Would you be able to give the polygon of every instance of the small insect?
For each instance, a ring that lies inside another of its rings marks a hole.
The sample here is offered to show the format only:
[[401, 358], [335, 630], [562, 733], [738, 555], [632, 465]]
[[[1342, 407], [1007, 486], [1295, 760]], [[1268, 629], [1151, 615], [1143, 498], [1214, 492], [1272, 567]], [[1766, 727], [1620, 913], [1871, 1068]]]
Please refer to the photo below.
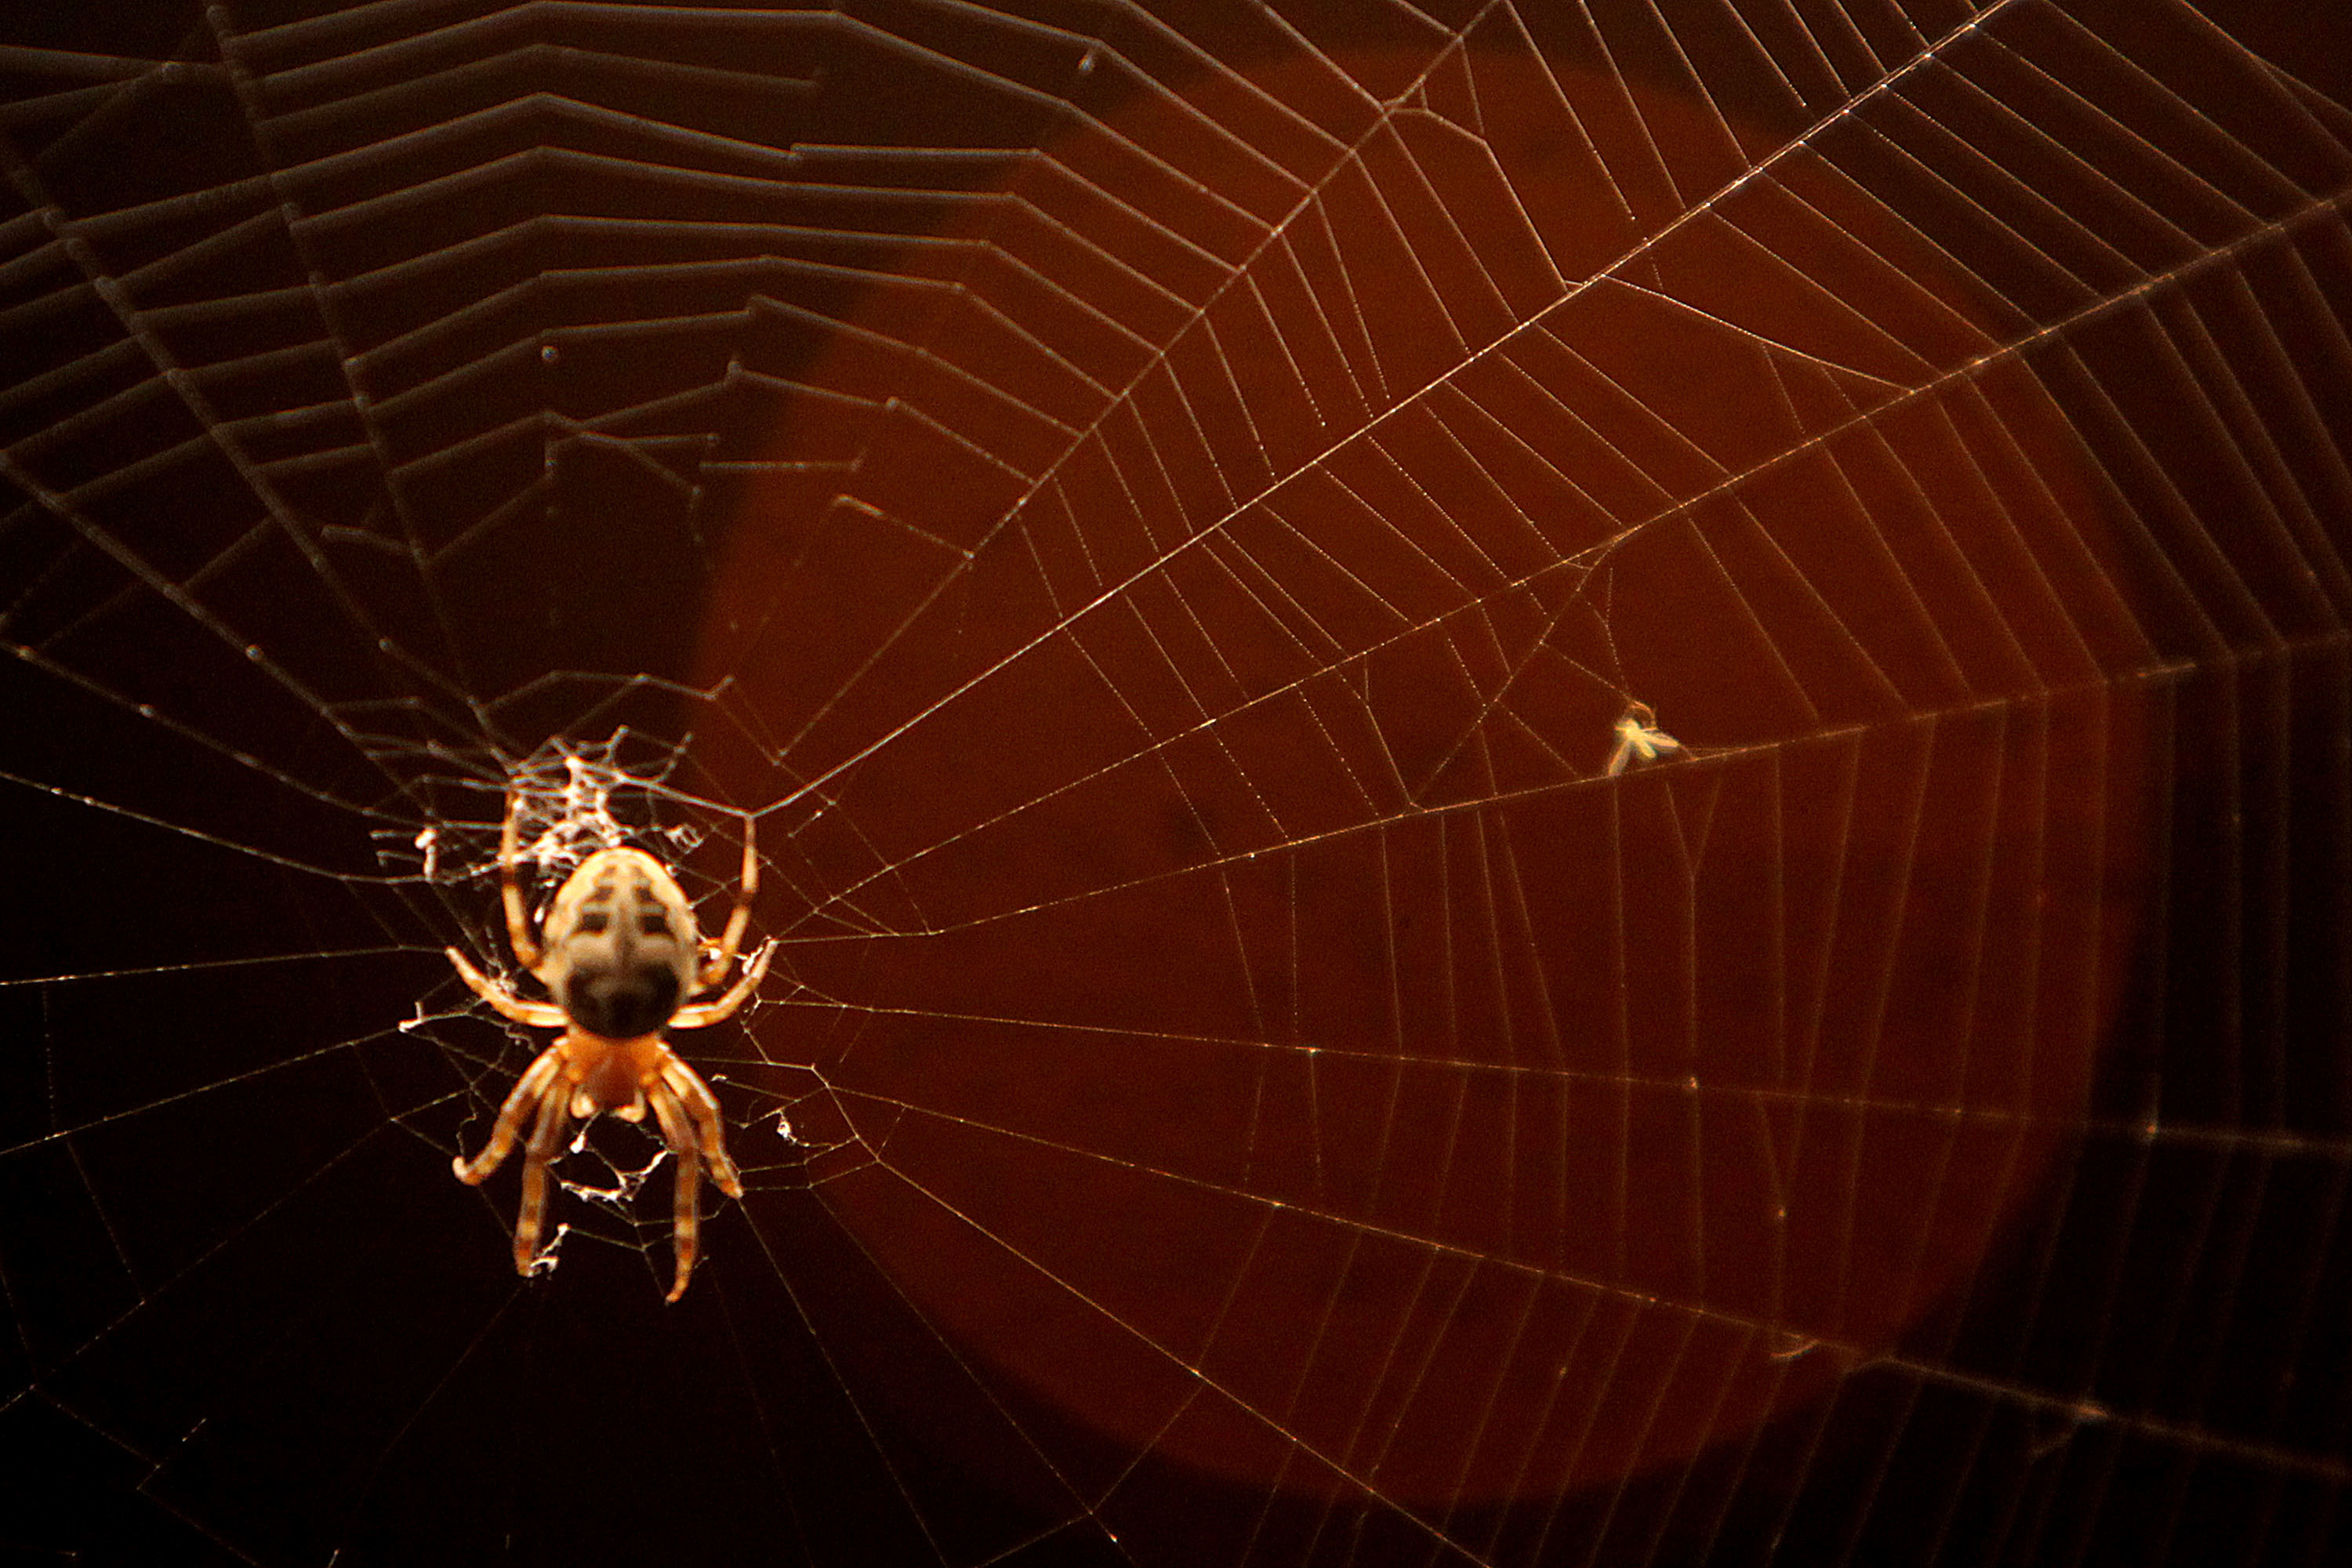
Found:
[[1656, 761], [1664, 754], [1684, 752], [1685, 748], [1676, 739], [1655, 727], [1655, 712], [1647, 705], [1635, 700], [1612, 727], [1618, 742], [1606, 764], [1606, 776], [1620, 775], [1636, 758], [1644, 763]]
[[488, 977], [455, 947], [445, 950], [464, 983], [503, 1016], [530, 1027], [562, 1027], [564, 1034], [526, 1069], [501, 1108], [486, 1148], [475, 1159], [452, 1162], [460, 1181], [478, 1185], [500, 1165], [532, 1113], [513, 1254], [519, 1273], [531, 1273], [542, 1228], [548, 1169], [571, 1120], [607, 1111], [634, 1123], [651, 1105], [676, 1164], [673, 1302], [686, 1290], [698, 1249], [698, 1183], [703, 1166], [729, 1197], [742, 1195], [740, 1173], [725, 1151], [718, 1102], [705, 1081], [663, 1043], [662, 1029], [707, 1027], [733, 1016], [761, 982], [776, 945], [772, 938], [752, 955], [733, 984], [713, 1001], [689, 1004], [688, 998], [719, 986], [735, 962], [757, 885], [757, 859], [748, 822], [738, 900], [718, 943], [702, 942], [690, 904], [670, 870], [641, 849], [609, 847], [589, 855], [560, 887], [548, 910], [542, 939], [532, 934], [518, 878], [518, 801], [509, 794], [499, 860], [509, 939], [518, 963], [545, 986], [554, 1002], [529, 1001]]

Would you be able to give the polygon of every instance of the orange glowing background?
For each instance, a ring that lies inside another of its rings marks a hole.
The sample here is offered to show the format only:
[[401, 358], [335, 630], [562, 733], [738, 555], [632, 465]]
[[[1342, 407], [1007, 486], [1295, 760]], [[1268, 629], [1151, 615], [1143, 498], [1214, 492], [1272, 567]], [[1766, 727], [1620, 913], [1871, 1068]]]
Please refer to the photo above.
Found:
[[[805, 993], [761, 1019], [770, 1055], [814, 1064], [831, 1091], [794, 1111], [809, 1137], [856, 1150], [824, 1200], [932, 1326], [1088, 1428], [1235, 1480], [1314, 1493], [1364, 1487], [1405, 1503], [1538, 1497], [1637, 1473], [1737, 1438], [1905, 1344], [1966, 1286], [2080, 1115], [2134, 941], [2149, 848], [2147, 648], [2116, 588], [2132, 575], [2046, 395], [1958, 258], [1858, 180], [1873, 132], [1830, 130], [1752, 168], [1771, 136], [1662, 86], [1561, 60], [1500, 22], [1432, 57], [1373, 50], [1338, 64], [1406, 98], [1279, 172], [1227, 170], [1214, 192], [1278, 220], [1193, 316], [1154, 294], [1203, 287], [1171, 233], [1187, 194], [1103, 167], [1129, 142], [1182, 169], [1233, 157], [1167, 98], [1137, 94], [1013, 178], [1018, 208], [960, 216], [999, 256], [943, 299], [877, 292], [869, 319], [938, 358], [894, 363], [852, 323], [809, 370], [811, 386], [888, 385], [901, 399], [855, 419], [814, 393], [785, 406], [768, 472], [744, 486], [696, 677], [729, 679], [757, 729], [706, 752], [735, 799], [793, 801], [761, 838], [791, 889], [765, 904]], [[1614, 721], [1639, 700], [1692, 754], [1606, 778]], [[1084, 232], [1130, 269], [1024, 293], [1063, 226]], [[1331, 65], [1273, 57], [1248, 68], [1266, 100], [1314, 110]], [[837, 1352], [886, 1388], [900, 1347], [845, 1322]], [[1135, 212], [1072, 197], [1063, 164], [1129, 192]]]

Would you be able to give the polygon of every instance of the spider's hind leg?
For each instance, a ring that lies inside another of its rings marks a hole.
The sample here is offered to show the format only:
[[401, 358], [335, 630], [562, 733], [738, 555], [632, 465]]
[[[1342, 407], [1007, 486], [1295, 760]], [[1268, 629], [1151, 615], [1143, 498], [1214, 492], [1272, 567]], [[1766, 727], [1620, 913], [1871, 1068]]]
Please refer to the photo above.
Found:
[[702, 1158], [686, 1111], [667, 1082], [657, 1081], [649, 1086], [649, 1099], [662, 1128], [676, 1167], [673, 1223], [674, 1283], [666, 1300], [675, 1303], [687, 1289], [698, 1252], [698, 1190]]
[[529, 1277], [537, 1260], [545, 1207], [548, 1168], [570, 1120], [567, 1096], [558, 1089], [541, 1099], [539, 1116], [526, 1151], [520, 1206], [515, 1234], [513, 1253], [518, 1273]]
[[563, 1064], [560, 1048], [550, 1047], [520, 1078], [500, 1110], [488, 1142], [480, 1154], [469, 1162], [461, 1156], [453, 1160], [453, 1169], [458, 1179], [469, 1185], [478, 1185], [502, 1163], [519, 1136], [521, 1121], [545, 1098]]

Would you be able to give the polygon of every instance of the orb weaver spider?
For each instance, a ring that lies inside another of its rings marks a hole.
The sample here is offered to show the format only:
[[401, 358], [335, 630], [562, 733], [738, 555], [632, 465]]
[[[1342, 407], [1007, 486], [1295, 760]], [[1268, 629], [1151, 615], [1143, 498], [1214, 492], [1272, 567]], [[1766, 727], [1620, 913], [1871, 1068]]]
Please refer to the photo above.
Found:
[[548, 1168], [572, 1120], [607, 1111], [632, 1122], [642, 1121], [649, 1102], [676, 1163], [673, 1244], [676, 1280], [666, 1300], [676, 1302], [686, 1290], [698, 1250], [698, 1183], [703, 1167], [730, 1198], [743, 1194], [740, 1173], [725, 1150], [718, 1101], [703, 1079], [664, 1044], [662, 1029], [708, 1027], [734, 1015], [763, 979], [777, 942], [772, 938], [749, 960], [734, 984], [714, 1000], [692, 1004], [686, 999], [718, 987], [732, 966], [747, 928], [758, 871], [752, 830], [747, 820], [740, 891], [719, 942], [702, 942], [691, 906], [671, 871], [641, 849], [609, 847], [589, 855], [563, 881], [549, 907], [542, 937], [533, 935], [517, 877], [519, 801], [509, 792], [499, 858], [508, 936], [518, 964], [545, 986], [554, 1002], [530, 1001], [488, 977], [455, 947], [444, 949], [461, 980], [502, 1016], [532, 1028], [562, 1027], [564, 1033], [524, 1071], [502, 1106], [486, 1147], [475, 1159], [452, 1161], [457, 1179], [477, 1186], [500, 1165], [519, 1138], [524, 1119], [537, 1112], [527, 1144], [513, 1254], [519, 1274], [532, 1273], [543, 1223]]

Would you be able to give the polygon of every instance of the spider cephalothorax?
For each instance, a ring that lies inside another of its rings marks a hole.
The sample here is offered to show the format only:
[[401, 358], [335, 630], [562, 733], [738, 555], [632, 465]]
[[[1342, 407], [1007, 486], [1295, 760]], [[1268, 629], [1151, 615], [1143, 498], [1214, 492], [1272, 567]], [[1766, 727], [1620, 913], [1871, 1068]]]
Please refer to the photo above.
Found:
[[635, 1122], [650, 1104], [676, 1163], [673, 1302], [686, 1289], [698, 1248], [698, 1176], [704, 1166], [728, 1196], [741, 1196], [740, 1175], [725, 1152], [718, 1103], [707, 1085], [660, 1038], [662, 1029], [702, 1027], [730, 1017], [757, 988], [776, 946], [764, 943], [721, 996], [698, 1005], [687, 999], [718, 987], [734, 963], [757, 885], [757, 859], [748, 823], [739, 897], [720, 941], [705, 948], [686, 895], [667, 868], [643, 850], [613, 847], [592, 853], [562, 883], [549, 908], [542, 937], [532, 934], [518, 879], [518, 802], [509, 795], [499, 864], [509, 942], [519, 964], [546, 987], [553, 1002], [528, 1001], [489, 978], [455, 948], [445, 950], [465, 984], [502, 1016], [531, 1027], [562, 1027], [564, 1034], [525, 1070], [502, 1107], [487, 1146], [476, 1159], [453, 1162], [459, 1179], [478, 1185], [501, 1163], [519, 1137], [524, 1119], [537, 1113], [527, 1145], [514, 1256], [519, 1272], [530, 1274], [537, 1258], [544, 1213], [547, 1170], [571, 1120], [605, 1111]]

